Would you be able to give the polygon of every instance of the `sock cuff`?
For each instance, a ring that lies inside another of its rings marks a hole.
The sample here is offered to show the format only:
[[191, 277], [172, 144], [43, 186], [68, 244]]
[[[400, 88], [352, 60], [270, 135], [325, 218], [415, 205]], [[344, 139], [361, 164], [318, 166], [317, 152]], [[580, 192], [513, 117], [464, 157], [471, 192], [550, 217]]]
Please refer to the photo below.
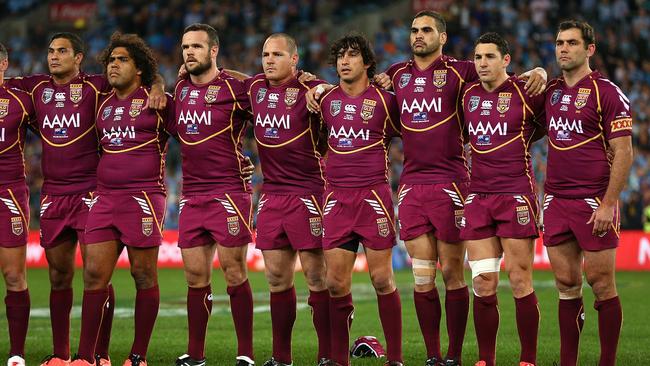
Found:
[[206, 294], [211, 292], [211, 285], [208, 285], [204, 287], [189, 287], [188, 285], [188, 295], [191, 296], [202, 296]]
[[238, 285], [234, 286], [229, 286], [227, 287], [227, 291], [228, 295], [234, 295], [241, 291], [244, 291], [249, 292], [250, 290], [250, 286], [249, 281], [247, 278], [245, 281]]
[[614, 297], [606, 300], [596, 301], [594, 303], [594, 309], [599, 310], [597, 311], [603, 310], [614, 307], [619, 307], [621, 306], [620, 302], [620, 298], [617, 296]]
[[435, 287], [429, 291], [425, 292], [419, 292], [414, 290], [414, 298], [418, 298], [422, 299], [422, 298], [430, 301], [434, 301], [438, 299], [439, 299], [439, 293], [436, 287]]
[[284, 299], [289, 297], [290, 298], [295, 298], [296, 293], [295, 288], [294, 286], [291, 287], [285, 290], [276, 292], [270, 292], [270, 296], [275, 299], [278, 300]]
[[535, 291], [531, 292], [533, 293], [527, 295], [520, 298], [515, 298], [515, 301], [516, 305], [534, 305], [538, 304], [538, 299], [537, 299]]
[[474, 296], [474, 301], [479, 304], [485, 306], [489, 306], [498, 304], [498, 299], [496, 294], [491, 295], [482, 297], [475, 295]]
[[339, 297], [330, 297], [330, 303], [337, 305], [340, 304], [352, 304], [352, 295], [351, 293], [347, 293], [349, 294]]
[[27, 289], [20, 291], [16, 291], [6, 290], [5, 304], [8, 306], [29, 306], [30, 304], [29, 290]]
[[158, 294], [160, 293], [158, 285], [153, 286], [153, 287], [145, 289], [138, 289], [136, 292], [136, 296], [145, 296]]
[[103, 288], [105, 289], [89, 290], [84, 290], [84, 296], [96, 296], [103, 295], [108, 297], [109, 293], [109, 288]]
[[465, 286], [460, 288], [451, 290], [446, 290], [446, 294], [445, 292], [446, 299], [451, 301], [458, 300], [464, 300], [469, 298], [469, 291], [468, 286]]
[[580, 298], [568, 299], [559, 299], [559, 306], [562, 307], [567, 307], [572, 308], [580, 306], [584, 305], [583, 304], [583, 299], [581, 296]]
[[65, 295], [73, 293], [73, 289], [71, 286], [70, 288], [62, 289], [51, 289], [50, 294], [53, 295]]
[[309, 290], [309, 301], [315, 301], [313, 302], [324, 301], [329, 301], [330, 296], [329, 291], [330, 290], [324, 289], [326, 290], [319, 291], [315, 291]]
[[392, 292], [387, 294], [380, 294], [378, 293], [376, 294], [379, 301], [384, 300], [390, 299], [395, 297], [399, 298], [399, 292], [397, 288], [394, 288], [396, 289]]

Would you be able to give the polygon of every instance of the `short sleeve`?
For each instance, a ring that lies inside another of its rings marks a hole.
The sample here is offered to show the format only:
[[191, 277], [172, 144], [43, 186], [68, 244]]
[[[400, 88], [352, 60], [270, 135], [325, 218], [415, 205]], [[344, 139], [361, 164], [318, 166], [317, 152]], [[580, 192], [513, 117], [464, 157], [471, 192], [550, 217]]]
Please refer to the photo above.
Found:
[[632, 115], [630, 109], [629, 99], [623, 93], [616, 85], [612, 84], [601, 89], [601, 112], [603, 125], [605, 136], [608, 140], [619, 137], [632, 135]]

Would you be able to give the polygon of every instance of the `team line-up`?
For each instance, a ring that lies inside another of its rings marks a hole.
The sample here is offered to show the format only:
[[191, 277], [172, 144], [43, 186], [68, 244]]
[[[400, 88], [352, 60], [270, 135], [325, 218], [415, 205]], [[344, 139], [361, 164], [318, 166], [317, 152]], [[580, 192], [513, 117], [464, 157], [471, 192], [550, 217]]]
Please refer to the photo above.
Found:
[[[560, 365], [576, 365], [583, 319], [582, 270], [596, 297], [601, 352], [599, 365], [614, 365], [623, 316], [613, 274], [619, 233], [618, 197], [630, 172], [632, 119], [628, 99], [619, 88], [588, 65], [596, 49], [594, 30], [583, 21], [565, 21], [558, 26], [555, 57], [563, 75], [548, 81], [545, 70], [537, 68], [519, 76], [506, 73], [511, 58], [507, 42], [497, 33], [485, 33], [476, 40], [473, 61], [460, 61], [442, 54], [448, 38], [444, 18], [434, 11], [423, 11], [414, 16], [409, 37], [413, 57], [378, 74], [374, 53], [366, 37], [353, 34], [337, 39], [330, 47], [329, 58], [340, 80], [333, 86], [297, 69], [298, 55], [295, 39], [279, 32], [266, 38], [261, 59], [264, 73], [252, 77], [217, 67], [218, 33], [208, 24], [192, 24], [182, 34], [183, 65], [172, 95], [165, 94], [153, 52], [137, 35], [115, 33], [100, 57], [104, 75], [88, 75], [79, 70], [85, 53], [81, 39], [73, 33], [56, 33], [50, 40], [47, 59], [50, 74], [3, 79], [9, 63], [5, 47], [0, 47], [0, 261], [7, 289], [5, 300], [10, 342], [8, 366], [23, 366], [30, 304], [24, 268], [29, 214], [23, 151], [27, 127], [41, 136], [43, 181], [40, 212], [41, 241], [49, 266], [53, 353], [42, 361], [42, 366], [110, 366], [108, 351], [115, 299], [110, 280], [120, 252], [126, 248], [136, 289], [134, 341], [124, 366], [144, 366], [160, 300], [156, 266], [165, 215], [164, 161], [168, 137], [179, 139], [182, 158], [182, 195], [179, 205], [179, 240], [187, 283], [188, 347], [176, 366], [204, 366], [207, 323], [212, 309], [212, 261], [216, 251], [225, 277], [237, 341], [236, 366], [253, 365], [253, 301], [245, 263], [253, 216], [249, 178], [253, 166], [243, 157], [241, 138], [248, 120], [253, 126], [264, 179], [257, 215], [256, 246], [262, 250], [270, 292], [274, 352], [264, 366], [292, 365], [291, 334], [296, 315], [295, 262], [299, 257], [309, 290], [308, 300], [318, 341], [313, 364], [350, 366], [349, 333], [354, 311], [351, 290], [352, 271], [359, 244], [363, 245], [386, 342], [386, 365], [403, 365], [401, 303], [390, 262], [397, 229], [412, 260], [415, 308], [427, 353], [424, 365], [460, 365], [470, 300], [463, 267], [466, 252], [472, 273], [473, 317], [479, 353], [478, 366], [495, 364], [499, 316], [496, 292], [503, 257], [515, 302], [521, 366], [536, 364], [539, 311], [532, 281], [533, 243], [541, 229], [559, 293]], [[80, 340], [75, 358], [70, 355], [70, 312], [73, 301], [72, 282], [77, 241], [82, 251], [84, 284]], [[394, 136], [402, 139], [405, 160], [397, 196], [398, 221], [392, 216], [393, 204], [387, 176], [389, 143]], [[529, 147], [548, 135], [547, 179], [539, 208]], [[449, 341], [447, 352], [442, 354], [439, 334], [442, 306], [434, 281], [439, 263], [445, 287], [444, 305]]]

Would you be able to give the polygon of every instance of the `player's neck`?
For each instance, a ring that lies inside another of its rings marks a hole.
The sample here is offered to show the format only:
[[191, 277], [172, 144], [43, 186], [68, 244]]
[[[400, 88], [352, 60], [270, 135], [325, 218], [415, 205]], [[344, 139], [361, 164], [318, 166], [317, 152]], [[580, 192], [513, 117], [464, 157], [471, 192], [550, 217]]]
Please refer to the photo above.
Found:
[[52, 77], [55, 84], [61, 85], [68, 84], [68, 83], [79, 75], [80, 71], [78, 69], [64, 75], [56, 75], [52, 74]]
[[581, 80], [592, 72], [592, 70], [587, 62], [584, 66], [571, 70], [563, 70], [562, 73], [566, 84], [570, 87], [574, 86]]
[[199, 75], [194, 75], [190, 74], [190, 80], [191, 80], [193, 84], [199, 84], [197, 85], [205, 84], [213, 80], [219, 75], [220, 71], [216, 65], [215, 63], [211, 68], [207, 70], [203, 73]]
[[137, 81], [132, 83], [124, 88], [120, 89], [114, 88], [116, 97], [121, 100], [125, 99], [132, 94], [135, 90], [141, 86], [141, 81]]
[[268, 80], [270, 86], [276, 87], [284, 84], [288, 82], [297, 75], [294, 74], [296, 73], [294, 72], [282, 79], [278, 80]]
[[499, 75], [496, 79], [492, 81], [486, 82], [481, 81], [482, 86], [486, 91], [491, 92], [493, 91], [502, 85], [509, 77], [505, 71], [503, 74]]
[[442, 55], [442, 51], [440, 51], [424, 56], [420, 56], [414, 55], [414, 60], [417, 67], [421, 70], [427, 69], [432, 64]]
[[366, 78], [362, 78], [358, 80], [347, 82], [341, 80], [340, 85], [341, 88], [347, 96], [355, 97], [362, 94], [366, 90], [370, 84], [369, 80], [366, 76]]

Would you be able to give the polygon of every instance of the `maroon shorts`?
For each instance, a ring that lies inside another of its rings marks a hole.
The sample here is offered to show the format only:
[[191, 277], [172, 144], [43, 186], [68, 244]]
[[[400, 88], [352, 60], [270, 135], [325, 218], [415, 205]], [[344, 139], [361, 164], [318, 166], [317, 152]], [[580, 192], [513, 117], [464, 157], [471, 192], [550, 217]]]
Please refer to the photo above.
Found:
[[41, 246], [47, 249], [55, 247], [61, 243], [70, 241], [85, 244], [85, 229], [89, 210], [95, 202], [95, 198], [92, 192], [87, 193], [55, 196], [48, 195], [44, 195], [41, 200], [40, 213], [40, 226]]
[[537, 227], [538, 207], [535, 194], [519, 195], [497, 194], [469, 194], [465, 201], [465, 221], [460, 236], [465, 240], [478, 240], [492, 237], [509, 238], [535, 238], [539, 236]]
[[598, 207], [600, 203], [600, 198], [572, 199], [567, 199], [545, 194], [543, 208], [543, 234], [544, 245], [549, 246], [556, 246], [568, 240], [576, 240], [581, 248], [586, 251], [596, 251], [614, 248], [618, 247], [620, 228], [620, 213], [617, 205], [614, 215], [613, 226], [602, 236], [593, 235], [592, 232], [594, 223], [587, 224], [592, 214]]
[[322, 248], [322, 212], [320, 206], [320, 195], [285, 195], [263, 194], [258, 203], [256, 248], [264, 250], [284, 248], [289, 246], [296, 250], [304, 250]]
[[0, 206], [0, 247], [7, 248], [17, 247], [26, 245], [29, 226], [29, 195], [26, 187], [10, 188], [0, 189], [0, 200], [3, 202]]
[[86, 244], [93, 244], [113, 240], [117, 240], [128, 246], [145, 248], [159, 246], [162, 241], [163, 220], [165, 216], [166, 198], [163, 193], [96, 193], [92, 207], [88, 215], [85, 233]]
[[395, 231], [393, 219], [393, 207], [390, 187], [386, 184], [369, 187], [346, 189], [339, 188], [329, 189], [325, 194], [323, 209], [323, 249], [332, 249], [352, 241], [360, 241], [365, 247], [375, 250], [391, 249], [395, 244]]
[[400, 188], [398, 194], [398, 206], [400, 239], [405, 240], [412, 240], [431, 231], [437, 239], [450, 243], [460, 243], [460, 231], [463, 215], [463, 202], [469, 187], [469, 183], [445, 183], [443, 184], [419, 185], [403, 184]]
[[183, 196], [179, 203], [179, 248], [186, 248], [197, 247], [215, 243], [227, 247], [237, 247], [246, 245], [252, 241], [250, 226], [252, 219], [252, 210], [251, 195], [247, 193], [218, 193], [220, 194]]

